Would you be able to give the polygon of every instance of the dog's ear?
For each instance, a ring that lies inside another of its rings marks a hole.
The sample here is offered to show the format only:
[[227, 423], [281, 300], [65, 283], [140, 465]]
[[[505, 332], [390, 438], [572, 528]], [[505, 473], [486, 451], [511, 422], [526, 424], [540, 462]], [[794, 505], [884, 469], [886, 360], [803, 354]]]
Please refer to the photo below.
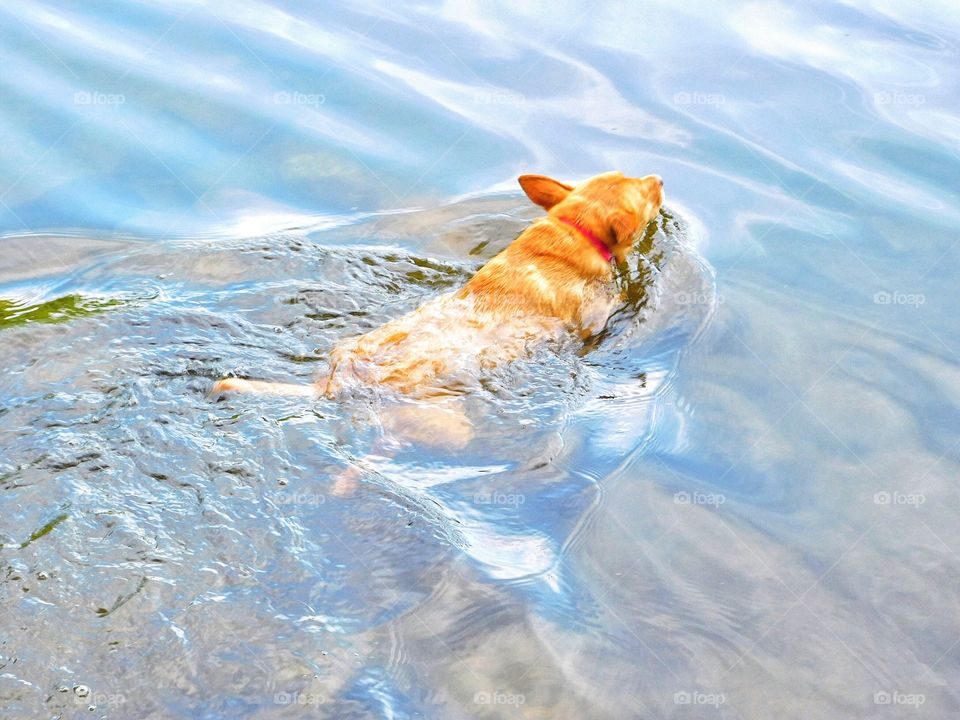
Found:
[[574, 187], [542, 175], [521, 175], [518, 179], [522, 188], [531, 201], [549, 211], [555, 205], [564, 200]]
[[624, 209], [620, 209], [613, 213], [611, 217], [610, 222], [616, 245], [620, 246], [631, 243], [634, 237], [640, 229], [640, 217], [637, 213]]

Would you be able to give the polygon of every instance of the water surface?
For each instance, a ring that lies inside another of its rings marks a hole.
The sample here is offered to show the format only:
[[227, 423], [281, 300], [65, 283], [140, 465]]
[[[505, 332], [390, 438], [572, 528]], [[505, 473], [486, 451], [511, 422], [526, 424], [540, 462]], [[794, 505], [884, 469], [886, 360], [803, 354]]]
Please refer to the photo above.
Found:
[[[960, 712], [960, 545], [956, 540], [960, 389], [955, 296], [960, 255], [959, 11], [948, 2], [636, 4], [351, 6], [139, 0], [101, 3], [13, 2], [0, 6], [0, 432], [0, 717], [645, 718], [950, 717]], [[381, 426], [384, 397], [359, 395], [342, 402], [206, 395], [222, 374], [308, 382], [337, 340], [376, 326], [461, 283], [540, 214], [516, 189], [516, 175], [535, 171], [574, 181], [608, 169], [665, 177], [667, 204], [619, 279], [629, 299], [588, 347], [555, 343], [492, 375], [468, 399], [477, 435], [459, 451], [399, 440]], [[358, 462], [364, 471], [356, 484], [337, 481]]]

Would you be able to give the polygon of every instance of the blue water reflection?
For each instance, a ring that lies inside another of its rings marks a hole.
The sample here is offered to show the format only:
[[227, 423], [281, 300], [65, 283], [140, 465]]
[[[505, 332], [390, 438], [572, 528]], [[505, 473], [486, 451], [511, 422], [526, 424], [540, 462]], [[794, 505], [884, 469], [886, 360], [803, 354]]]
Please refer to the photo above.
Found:
[[[0, 6], [0, 431], [0, 607], [0, 717], [170, 717], [730, 717], [947, 717], [960, 711], [957, 510], [960, 387], [955, 292], [960, 256], [960, 8], [948, 1], [857, 0], [843, 3], [585, 4], [426, 3], [415, 7], [209, 0], [71, 3], [40, 0]], [[384, 441], [382, 397], [359, 397], [342, 404], [271, 398], [213, 401], [205, 392], [222, 373], [307, 382], [337, 339], [374, 327], [464, 280], [539, 214], [516, 190], [517, 174], [537, 171], [573, 181], [609, 169], [665, 177], [666, 209], [622, 280], [631, 299], [587, 350], [556, 346], [490, 379], [469, 400], [477, 437], [462, 452]], [[355, 463], [365, 468], [358, 482], [337, 481]]]

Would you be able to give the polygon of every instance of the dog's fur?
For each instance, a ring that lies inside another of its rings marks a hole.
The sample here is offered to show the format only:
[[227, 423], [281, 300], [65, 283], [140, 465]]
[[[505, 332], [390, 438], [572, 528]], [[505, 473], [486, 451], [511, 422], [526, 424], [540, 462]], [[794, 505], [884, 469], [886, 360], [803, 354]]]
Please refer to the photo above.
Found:
[[331, 351], [329, 372], [310, 386], [226, 378], [215, 384], [214, 392], [233, 391], [332, 397], [350, 383], [383, 385], [416, 397], [436, 397], [458, 393], [481, 370], [519, 357], [532, 342], [571, 331], [587, 336], [603, 328], [617, 300], [610, 290], [613, 277], [611, 264], [586, 236], [591, 234], [605, 245], [618, 263], [624, 260], [638, 234], [654, 219], [662, 203], [662, 180], [656, 175], [633, 179], [611, 171], [572, 186], [541, 175], [522, 175], [518, 181], [530, 199], [549, 213], [532, 224], [504, 250], [492, 259], [461, 289], [426, 302], [416, 310], [363, 335], [342, 342]]

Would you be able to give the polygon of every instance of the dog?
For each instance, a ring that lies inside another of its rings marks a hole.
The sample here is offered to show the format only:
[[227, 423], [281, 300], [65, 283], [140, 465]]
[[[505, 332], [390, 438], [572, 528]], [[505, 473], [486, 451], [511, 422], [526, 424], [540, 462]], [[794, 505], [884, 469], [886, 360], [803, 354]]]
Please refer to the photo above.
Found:
[[407, 397], [438, 400], [464, 393], [483, 371], [521, 357], [534, 344], [572, 331], [584, 339], [602, 329], [617, 303], [612, 262], [622, 263], [639, 235], [657, 215], [663, 201], [663, 180], [658, 176], [628, 177], [619, 172], [605, 172], [573, 186], [542, 175], [520, 175], [519, 184], [530, 200], [547, 211], [546, 216], [533, 222], [506, 248], [489, 261], [459, 290], [431, 299], [412, 312], [367, 333], [339, 343], [330, 353], [328, 371], [309, 386], [231, 378], [219, 379], [212, 392], [244, 392], [336, 398], [344, 389], [353, 386], [378, 386], [392, 389]]

